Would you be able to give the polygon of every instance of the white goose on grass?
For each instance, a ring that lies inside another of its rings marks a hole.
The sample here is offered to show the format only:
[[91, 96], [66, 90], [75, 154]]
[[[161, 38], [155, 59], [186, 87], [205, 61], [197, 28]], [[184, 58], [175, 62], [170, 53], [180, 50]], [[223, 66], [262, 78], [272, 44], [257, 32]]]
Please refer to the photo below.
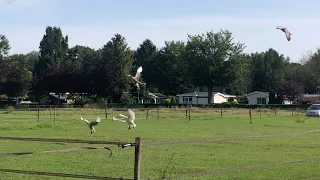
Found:
[[131, 77], [138, 89], [140, 89], [139, 84], [146, 85], [146, 83], [143, 83], [139, 81], [141, 76], [142, 70], [142, 66], [140, 66], [137, 70], [136, 75], [134, 77], [131, 75], [127, 75], [127, 76]]
[[129, 125], [128, 131], [129, 129], [130, 131], [131, 127], [135, 128], [136, 126], [135, 122], [134, 124], [135, 117], [135, 113], [130, 109], [128, 109], [128, 112], [129, 116], [126, 116], [122, 114], [119, 114], [119, 116], [123, 117], [120, 119], [116, 119], [118, 118], [113, 117], [113, 120], [115, 120], [128, 123]]
[[86, 118], [85, 120], [82, 116], [81, 119], [81, 120], [85, 121], [87, 124], [91, 132], [91, 134], [97, 130], [94, 129], [94, 125], [95, 126], [100, 123], [101, 120], [100, 117], [97, 116], [96, 120], [91, 122], [89, 122]]

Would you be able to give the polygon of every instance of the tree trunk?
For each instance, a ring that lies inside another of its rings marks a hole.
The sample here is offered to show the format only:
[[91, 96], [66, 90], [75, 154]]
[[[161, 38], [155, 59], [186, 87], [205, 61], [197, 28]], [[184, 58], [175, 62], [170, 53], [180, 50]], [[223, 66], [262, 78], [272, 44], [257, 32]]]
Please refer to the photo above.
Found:
[[208, 104], [211, 104], [212, 102], [212, 91], [213, 87], [214, 86], [210, 85], [208, 87], [207, 85], [208, 91]]

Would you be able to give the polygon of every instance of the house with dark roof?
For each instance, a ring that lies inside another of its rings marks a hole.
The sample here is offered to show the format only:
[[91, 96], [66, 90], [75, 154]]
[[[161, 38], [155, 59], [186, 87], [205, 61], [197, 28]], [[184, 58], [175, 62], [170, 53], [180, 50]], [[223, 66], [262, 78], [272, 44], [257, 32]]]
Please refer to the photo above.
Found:
[[[179, 104], [208, 104], [208, 92], [190, 92], [186, 93], [177, 95], [179, 98]], [[212, 92], [212, 98], [211, 102], [215, 104], [220, 104], [226, 102], [234, 101], [236, 98], [236, 96], [234, 95], [230, 95], [218, 92]]]

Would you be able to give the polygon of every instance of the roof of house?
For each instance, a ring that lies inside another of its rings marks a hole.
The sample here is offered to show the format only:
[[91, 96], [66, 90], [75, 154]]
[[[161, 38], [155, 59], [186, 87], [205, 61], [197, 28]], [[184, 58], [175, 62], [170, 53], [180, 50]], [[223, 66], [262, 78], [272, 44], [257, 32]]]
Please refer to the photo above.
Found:
[[[66, 100], [68, 96], [69, 95], [60, 95], [60, 99], [62, 100]], [[59, 95], [54, 94], [50, 94], [50, 96], [52, 96], [58, 99], [59, 97]]]
[[262, 95], [265, 96], [269, 96], [269, 92], [265, 92], [256, 91], [252, 92], [248, 94], [245, 95], [245, 97], [250, 96], [254, 94], [258, 94], [257, 93]]
[[320, 94], [303, 94], [303, 97], [320, 97]]
[[8, 98], [7, 94], [0, 94], [0, 98]]
[[[195, 96], [202, 97], [208, 97], [208, 92], [187, 92], [189, 93], [179, 94], [177, 96], [192, 97], [197, 97]], [[212, 95], [220, 95], [224, 97], [236, 97], [235, 95], [231, 95], [225, 94], [218, 92], [212, 92]]]
[[148, 95], [153, 97], [156, 98], [167, 98], [167, 96], [161, 93], [150, 93], [149, 91]]

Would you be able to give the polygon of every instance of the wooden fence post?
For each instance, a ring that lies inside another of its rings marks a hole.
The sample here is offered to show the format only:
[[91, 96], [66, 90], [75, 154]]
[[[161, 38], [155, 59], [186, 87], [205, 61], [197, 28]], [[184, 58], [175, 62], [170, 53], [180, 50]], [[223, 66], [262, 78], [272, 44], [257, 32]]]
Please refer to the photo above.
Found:
[[186, 120], [188, 116], [188, 108], [186, 106], [186, 118], [185, 116]]
[[146, 116], [147, 121], [148, 119], [148, 110], [150, 109], [147, 109]]
[[56, 107], [54, 107], [54, 122], [56, 122]]
[[259, 107], [260, 118], [261, 120], [261, 109]]
[[251, 112], [251, 108], [249, 108], [249, 112], [250, 124], [252, 124], [252, 117]]
[[39, 107], [37, 105], [37, 110], [38, 122], [39, 120], [39, 115], [40, 117], [39, 111]]
[[189, 108], [189, 118], [188, 116], [189, 120], [190, 122], [190, 114], [191, 108]]
[[157, 109], [157, 116], [159, 122], [159, 106]]
[[114, 120], [113, 121], [114, 114], [114, 110], [112, 106], [112, 123]]
[[105, 106], [105, 117], [107, 121], [107, 106]]
[[135, 140], [135, 152], [134, 167], [134, 180], [140, 180], [140, 167], [141, 151], [141, 137], [136, 137]]
[[222, 117], [222, 110], [221, 108], [220, 115], [220, 120]]

